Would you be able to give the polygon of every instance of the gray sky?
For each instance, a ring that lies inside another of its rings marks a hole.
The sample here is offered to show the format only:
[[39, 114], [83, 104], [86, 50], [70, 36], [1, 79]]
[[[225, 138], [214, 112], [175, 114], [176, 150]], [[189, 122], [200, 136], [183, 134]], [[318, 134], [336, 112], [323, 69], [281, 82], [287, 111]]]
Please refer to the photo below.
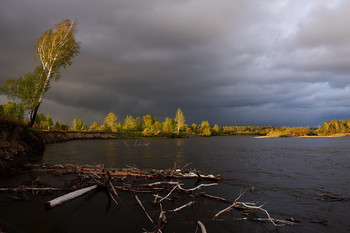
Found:
[[[135, 117], [151, 114], [163, 121], [165, 117], [174, 117], [179, 106], [183, 111], [188, 123], [199, 123], [204, 120], [221, 125], [234, 125], [317, 126], [326, 120], [350, 118], [350, 1], [340, 0], [184, 0], [59, 0], [13, 0], [2, 2], [0, 10], [0, 83], [4, 83], [8, 78], [18, 77], [32, 71], [38, 63], [33, 57], [35, 43], [44, 31], [66, 18], [78, 20], [77, 40], [81, 43], [80, 55], [73, 60], [73, 65], [62, 71], [62, 77], [59, 82], [53, 83], [39, 111], [52, 115], [55, 121], [72, 122], [73, 118], [79, 118], [89, 124], [93, 121], [101, 122], [109, 112], [114, 112], [122, 122], [128, 113]], [[6, 98], [1, 96], [0, 104], [6, 103]]]

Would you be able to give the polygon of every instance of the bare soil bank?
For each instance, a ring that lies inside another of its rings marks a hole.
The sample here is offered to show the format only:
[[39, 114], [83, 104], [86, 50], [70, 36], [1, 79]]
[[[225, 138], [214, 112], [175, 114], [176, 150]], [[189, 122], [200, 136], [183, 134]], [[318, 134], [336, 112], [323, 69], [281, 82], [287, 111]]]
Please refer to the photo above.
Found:
[[28, 129], [25, 125], [18, 123], [1, 119], [0, 120], [0, 174], [6, 170], [15, 167], [17, 167], [24, 163], [34, 159], [38, 159], [43, 152], [45, 148], [42, 138], [35, 132]]
[[114, 135], [109, 133], [93, 132], [72, 132], [50, 131], [47, 132], [43, 131], [36, 131], [29, 129], [23, 124], [1, 119], [0, 120], [0, 175], [5, 174], [10, 170], [14, 168], [19, 168], [24, 163], [35, 160], [40, 159], [45, 148], [45, 144], [62, 142], [71, 140], [82, 139], [111, 139], [118, 138]]

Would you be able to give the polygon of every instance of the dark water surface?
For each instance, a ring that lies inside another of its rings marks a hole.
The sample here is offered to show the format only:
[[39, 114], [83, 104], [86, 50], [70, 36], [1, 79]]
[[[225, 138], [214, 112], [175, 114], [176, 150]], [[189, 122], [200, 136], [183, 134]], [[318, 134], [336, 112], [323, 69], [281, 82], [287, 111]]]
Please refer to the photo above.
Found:
[[[177, 213], [167, 213], [168, 223], [163, 232], [196, 232], [196, 220], [201, 220], [207, 228], [207, 232], [350, 232], [350, 137], [332, 138], [291, 138], [257, 139], [253, 137], [212, 137], [208, 138], [117, 140], [98, 140], [72, 141], [59, 144], [48, 145], [41, 163], [103, 164], [107, 167], [123, 167], [133, 165], [139, 168], [150, 168], [161, 169], [172, 168], [175, 160], [179, 168], [190, 162], [192, 167], [207, 173], [219, 174], [228, 179], [220, 182], [219, 186], [205, 188], [206, 193], [223, 197], [233, 201], [241, 192], [254, 187], [253, 192], [248, 192], [242, 197], [242, 201], [256, 201], [263, 203], [273, 218], [284, 219], [292, 218], [299, 221], [293, 226], [274, 227], [270, 222], [258, 223], [250, 221], [238, 221], [233, 219], [242, 216], [236, 209], [222, 215], [225, 220], [220, 222], [210, 220], [216, 213], [228, 205], [209, 200], [197, 199], [194, 205]], [[131, 194], [121, 192], [121, 197], [129, 208], [116, 207], [103, 192], [99, 191], [49, 211], [44, 209], [44, 202], [57, 196], [57, 193], [44, 196], [39, 195], [26, 201], [13, 199], [7, 194], [0, 194], [0, 228], [6, 232], [142, 232], [142, 228], [153, 229]], [[27, 171], [17, 177], [1, 181], [3, 186], [13, 183], [18, 184], [29, 184], [39, 176], [34, 172]], [[54, 177], [40, 177], [40, 181], [52, 185], [60, 186], [69, 179], [65, 177], [58, 179]], [[164, 209], [173, 209], [192, 199], [166, 204]], [[146, 207], [155, 219], [158, 214], [157, 209], [148, 204]], [[146, 204], [154, 199], [151, 195], [139, 195]], [[335, 197], [335, 199], [325, 198], [319, 194]], [[196, 184], [188, 183], [187, 188], [192, 187]]]

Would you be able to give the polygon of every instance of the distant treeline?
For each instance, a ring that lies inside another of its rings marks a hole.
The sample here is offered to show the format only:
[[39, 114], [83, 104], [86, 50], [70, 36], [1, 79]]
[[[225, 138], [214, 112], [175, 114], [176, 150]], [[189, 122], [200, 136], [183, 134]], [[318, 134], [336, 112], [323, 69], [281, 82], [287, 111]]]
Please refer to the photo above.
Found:
[[322, 127], [318, 128], [316, 131], [318, 135], [325, 135], [344, 134], [350, 134], [350, 119], [346, 119], [342, 121], [335, 120], [327, 121], [322, 124]]
[[[327, 121], [316, 129], [311, 129], [308, 127], [284, 127], [262, 126], [225, 126], [221, 127], [216, 124], [212, 125], [207, 121], [203, 121], [199, 124], [192, 123], [191, 125], [185, 124], [185, 117], [181, 109], [178, 109], [174, 119], [167, 117], [164, 122], [160, 122], [157, 117], [154, 117], [150, 114], [140, 117], [135, 118], [128, 114], [123, 121], [119, 120], [116, 114], [110, 113], [107, 115], [102, 123], [94, 122], [89, 126], [80, 119], [74, 119], [70, 128], [67, 123], [58, 122], [54, 123], [50, 115], [45, 115], [41, 113], [37, 115], [33, 128], [44, 130], [75, 131], [98, 132], [127, 133], [136, 133], [143, 136], [168, 136], [172, 137], [191, 135], [213, 136], [228, 135], [255, 135], [275, 137], [289, 137], [302, 136], [323, 135], [346, 134], [350, 134], [350, 119], [341, 121], [335, 120]], [[0, 105], [0, 117], [18, 121], [24, 121], [24, 112], [23, 105], [10, 102], [8, 104]]]

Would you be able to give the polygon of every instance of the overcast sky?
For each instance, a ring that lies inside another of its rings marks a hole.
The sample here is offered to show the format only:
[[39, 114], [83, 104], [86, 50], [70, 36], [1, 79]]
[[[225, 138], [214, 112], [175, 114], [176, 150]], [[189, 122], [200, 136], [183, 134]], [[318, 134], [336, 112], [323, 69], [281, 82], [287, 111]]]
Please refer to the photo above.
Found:
[[[234, 125], [317, 126], [326, 120], [350, 118], [350, 1], [340, 0], [149, 0], [12, 0], [2, 1], [0, 11], [0, 83], [4, 83], [9, 78], [18, 77], [32, 71], [38, 63], [33, 57], [35, 43], [43, 32], [66, 18], [77, 20], [77, 39], [81, 44], [80, 54], [74, 60], [72, 66], [62, 71], [62, 78], [54, 83], [46, 95], [39, 111], [52, 115], [55, 121], [72, 122], [73, 118], [79, 118], [89, 124], [93, 121], [101, 122], [109, 112], [114, 112], [122, 122], [126, 115], [141, 116], [151, 114], [163, 121], [165, 117], [174, 117], [178, 108], [182, 109], [186, 117], [186, 124], [197, 123], [207, 119], [211, 124]], [[2, 95], [0, 105], [8, 102]]]

